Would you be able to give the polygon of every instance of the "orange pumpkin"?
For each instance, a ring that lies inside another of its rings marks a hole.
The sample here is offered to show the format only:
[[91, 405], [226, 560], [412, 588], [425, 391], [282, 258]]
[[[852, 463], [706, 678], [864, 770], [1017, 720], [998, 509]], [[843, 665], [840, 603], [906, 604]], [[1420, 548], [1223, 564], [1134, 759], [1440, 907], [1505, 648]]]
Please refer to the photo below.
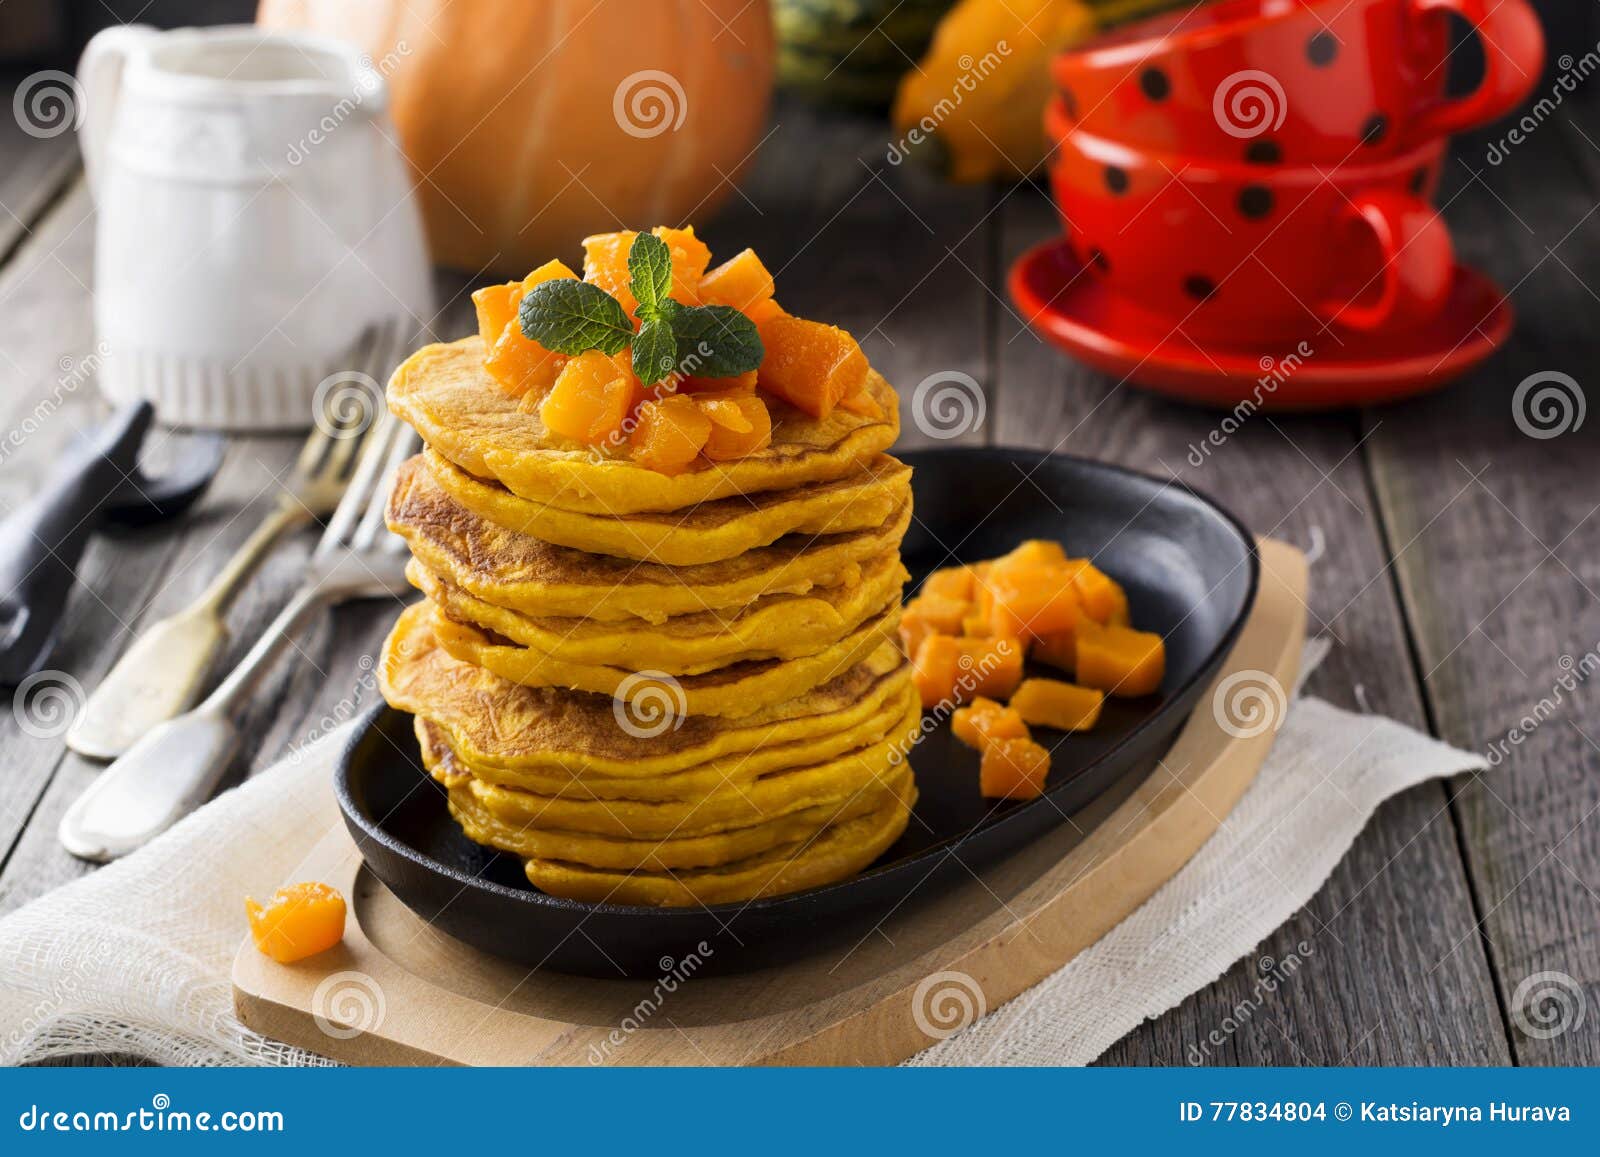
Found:
[[390, 109], [405, 152], [419, 176], [418, 193], [434, 258], [441, 263], [465, 269], [525, 272], [553, 253], [572, 254], [583, 237], [628, 222], [705, 220], [728, 195], [766, 125], [775, 54], [770, 5], [746, 0], [598, 0], [565, 7], [525, 0], [365, 0], [261, 0], [257, 21], [268, 28], [311, 31], [355, 42], [390, 85]]

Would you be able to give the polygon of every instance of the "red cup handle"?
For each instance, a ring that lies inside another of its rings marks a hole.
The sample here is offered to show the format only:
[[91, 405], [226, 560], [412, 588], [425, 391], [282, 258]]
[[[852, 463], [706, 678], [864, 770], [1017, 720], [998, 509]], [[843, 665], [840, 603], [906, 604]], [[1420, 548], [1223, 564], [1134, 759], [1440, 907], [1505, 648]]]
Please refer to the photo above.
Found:
[[1342, 225], [1368, 230], [1375, 240], [1382, 260], [1381, 269], [1353, 300], [1323, 302], [1316, 311], [1327, 321], [1349, 329], [1368, 331], [1428, 321], [1443, 308], [1453, 281], [1455, 262], [1452, 238], [1438, 211], [1422, 200], [1393, 191], [1381, 190], [1357, 195], [1346, 208]]
[[1546, 43], [1538, 16], [1526, 0], [1413, 0], [1414, 11], [1424, 17], [1437, 12], [1454, 12], [1470, 23], [1482, 44], [1486, 61], [1482, 81], [1471, 94], [1430, 107], [1412, 123], [1412, 139], [1417, 143], [1452, 134], [1494, 121], [1515, 108], [1528, 96], [1542, 73]]

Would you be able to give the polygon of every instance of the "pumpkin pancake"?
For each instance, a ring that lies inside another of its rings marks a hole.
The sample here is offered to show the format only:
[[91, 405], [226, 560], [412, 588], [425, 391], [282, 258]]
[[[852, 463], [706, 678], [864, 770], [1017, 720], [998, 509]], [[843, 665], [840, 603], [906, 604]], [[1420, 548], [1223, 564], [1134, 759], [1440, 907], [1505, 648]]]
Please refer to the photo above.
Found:
[[627, 871], [593, 868], [563, 860], [528, 858], [523, 866], [531, 884], [549, 894], [587, 902], [660, 906], [731, 903], [805, 890], [855, 875], [881, 856], [898, 839], [906, 827], [917, 793], [909, 775], [899, 781], [898, 797], [891, 792], [872, 813], [829, 826], [813, 839], [781, 845], [745, 859], [711, 868], [667, 872]]
[[836, 408], [826, 419], [815, 419], [775, 398], [768, 399], [772, 420], [772, 444], [754, 454], [669, 476], [624, 458], [612, 458], [549, 433], [535, 412], [526, 411], [494, 382], [483, 366], [484, 349], [481, 337], [475, 336], [426, 346], [405, 359], [390, 379], [387, 392], [389, 407], [416, 430], [431, 447], [471, 475], [500, 482], [513, 493], [534, 502], [607, 516], [680, 509], [736, 495], [783, 489], [847, 476], [888, 448], [899, 433], [896, 393], [880, 375], [871, 372], [866, 389], [886, 416], [874, 419]]
[[703, 834], [637, 838], [572, 831], [509, 822], [487, 807], [472, 788], [470, 774], [461, 771], [453, 752], [443, 745], [424, 745], [424, 757], [433, 776], [448, 787], [450, 811], [473, 841], [525, 857], [562, 860], [601, 868], [663, 870], [711, 866], [743, 859], [779, 845], [808, 839], [829, 825], [867, 814], [881, 804], [883, 792], [900, 788], [899, 778], [910, 776], [909, 770], [903, 768], [880, 786], [873, 780], [866, 789], [838, 801], [797, 810], [762, 823]]
[[434, 575], [494, 605], [550, 616], [582, 617], [601, 622], [664, 622], [669, 616], [741, 608], [763, 595], [804, 595], [823, 588], [859, 581], [861, 563], [895, 554], [911, 518], [909, 498], [883, 525], [867, 530], [816, 537], [791, 535], [732, 559], [680, 568], [598, 555], [555, 545], [509, 529], [468, 509], [443, 489], [419, 456], [404, 463], [397, 474], [388, 509], [388, 526], [405, 538], [414, 556]]
[[[920, 710], [915, 703], [904, 705], [899, 717], [879, 739], [830, 758], [754, 776], [723, 777], [713, 768], [694, 769], [670, 778], [695, 777], [702, 781], [698, 792], [673, 798], [620, 798], [590, 799], [546, 794], [482, 781], [451, 747], [446, 731], [434, 724], [418, 719], [416, 732], [427, 768], [446, 787], [466, 786], [481, 807], [512, 827], [577, 832], [619, 837], [664, 838], [705, 834], [768, 822], [799, 810], [831, 804], [852, 796], [906, 768], [905, 755], [920, 728]], [[637, 778], [630, 783], [652, 787], [656, 781]]]
[[426, 603], [406, 608], [386, 642], [379, 667], [381, 692], [393, 707], [423, 717], [446, 733], [449, 743], [476, 777], [505, 785], [578, 798], [682, 798], [674, 782], [687, 769], [722, 780], [752, 779], [768, 772], [825, 760], [883, 737], [914, 695], [909, 667], [896, 644], [883, 644], [862, 662], [793, 700], [743, 717], [687, 716], [672, 725], [628, 730], [620, 725], [617, 702], [602, 696], [517, 685], [447, 654], [434, 636]]
[[638, 513], [622, 516], [577, 512], [531, 502], [499, 485], [471, 476], [431, 449], [423, 455], [428, 469], [443, 489], [464, 506], [489, 522], [554, 544], [600, 554], [684, 567], [734, 558], [748, 550], [768, 545], [788, 534], [819, 536], [873, 529], [892, 519], [910, 499], [910, 468], [888, 455], [881, 455], [846, 477], [783, 490], [729, 497], [684, 510]]
[[559, 687], [621, 698], [640, 716], [669, 702], [671, 715], [741, 716], [781, 703], [828, 681], [871, 654], [881, 643], [894, 640], [900, 614], [898, 606], [870, 619], [842, 639], [812, 655], [786, 660], [771, 659], [737, 662], [705, 673], [674, 678], [651, 678], [648, 672], [609, 666], [565, 662], [518, 645], [504, 637], [449, 617], [435, 605], [427, 603], [433, 615], [433, 633], [443, 647], [458, 660], [483, 667], [510, 681], [526, 685]]
[[836, 643], [865, 622], [899, 603], [901, 589], [910, 576], [895, 556], [886, 556], [870, 563], [857, 584], [830, 588], [809, 596], [776, 595], [762, 598], [737, 614], [710, 612], [672, 617], [660, 625], [595, 623], [583, 618], [537, 617], [493, 605], [443, 581], [413, 559], [406, 576], [452, 619], [471, 624], [563, 662], [664, 671], [674, 675], [698, 674], [744, 660], [803, 658]]

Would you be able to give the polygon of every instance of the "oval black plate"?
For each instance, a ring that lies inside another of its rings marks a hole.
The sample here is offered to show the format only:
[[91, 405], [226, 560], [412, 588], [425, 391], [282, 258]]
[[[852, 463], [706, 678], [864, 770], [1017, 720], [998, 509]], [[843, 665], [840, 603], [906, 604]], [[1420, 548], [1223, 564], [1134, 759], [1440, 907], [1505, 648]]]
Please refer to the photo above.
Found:
[[545, 895], [528, 886], [516, 859], [470, 843], [448, 816], [442, 791], [423, 770], [409, 717], [381, 706], [371, 713], [340, 760], [335, 787], [348, 827], [373, 873], [419, 915], [454, 937], [495, 955], [531, 966], [602, 977], [659, 975], [662, 958], [683, 959], [705, 940], [718, 970], [742, 970], [793, 957], [855, 935], [923, 888], [1018, 848], [1094, 798], [1126, 772], [1161, 755], [1231, 648], [1255, 598], [1259, 568], [1252, 537], [1227, 511], [1181, 485], [1087, 460], [1020, 450], [946, 449], [911, 453], [916, 515], [903, 552], [917, 582], [934, 567], [998, 556], [1029, 536], [1061, 540], [1073, 554], [1087, 555], [1127, 588], [1135, 624], [1166, 636], [1168, 674], [1158, 695], [1112, 702], [1094, 732], [1067, 736], [1042, 733], [1054, 755], [1048, 793], [1041, 800], [998, 806], [978, 794], [977, 756], [939, 726], [918, 745], [911, 757], [921, 796], [906, 835], [877, 863], [854, 879], [796, 894], [742, 904], [666, 909], [578, 902]]

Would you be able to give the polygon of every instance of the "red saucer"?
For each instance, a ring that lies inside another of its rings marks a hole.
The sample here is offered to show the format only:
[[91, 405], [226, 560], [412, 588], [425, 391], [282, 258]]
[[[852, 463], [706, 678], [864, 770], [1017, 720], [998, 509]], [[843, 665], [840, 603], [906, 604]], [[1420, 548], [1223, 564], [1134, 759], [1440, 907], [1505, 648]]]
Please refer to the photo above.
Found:
[[1200, 346], [1173, 326], [1115, 295], [1072, 254], [1066, 238], [1057, 238], [1028, 250], [1011, 268], [1007, 286], [1024, 319], [1045, 338], [1078, 359], [1114, 377], [1197, 404], [1230, 408], [1245, 400], [1263, 410], [1332, 408], [1383, 403], [1438, 389], [1483, 362], [1509, 338], [1514, 314], [1502, 291], [1486, 277], [1461, 265], [1456, 268], [1449, 299], [1442, 313], [1428, 324], [1393, 333], [1366, 334], [1338, 331], [1311, 334], [1301, 348], [1287, 342], [1278, 348]]

